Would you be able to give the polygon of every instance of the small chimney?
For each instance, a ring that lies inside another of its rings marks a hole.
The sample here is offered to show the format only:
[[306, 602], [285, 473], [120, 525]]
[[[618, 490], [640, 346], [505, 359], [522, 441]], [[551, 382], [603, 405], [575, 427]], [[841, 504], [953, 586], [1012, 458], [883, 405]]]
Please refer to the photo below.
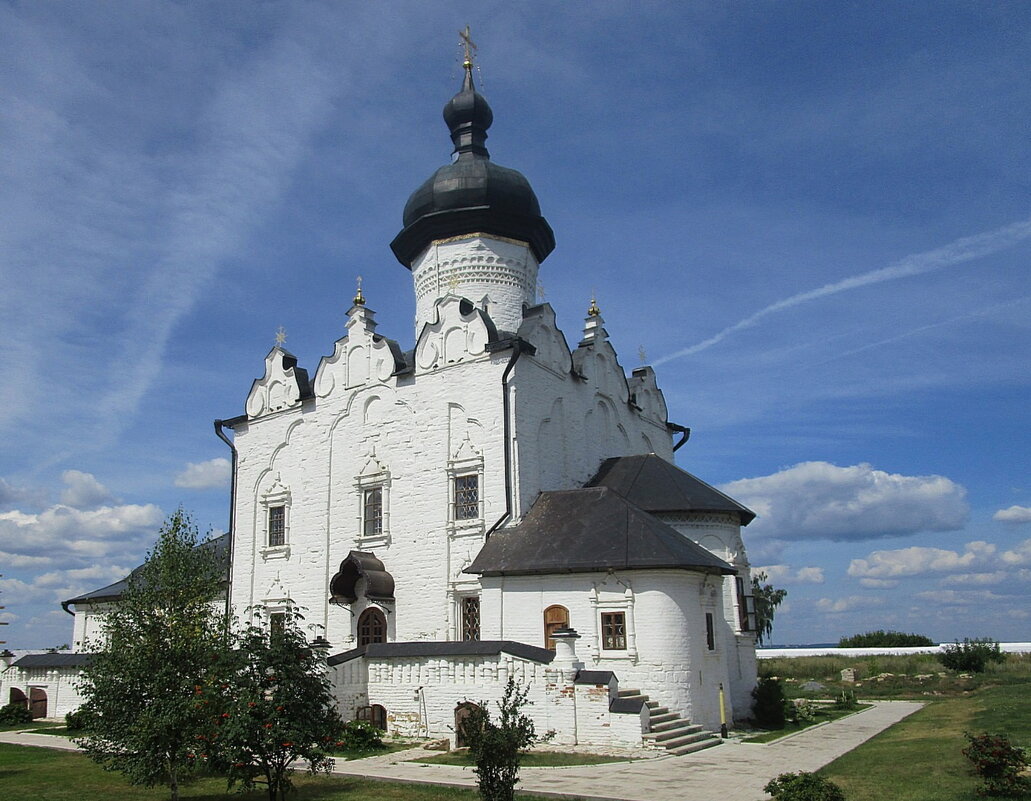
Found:
[[576, 630], [568, 627], [555, 630], [550, 634], [555, 646], [555, 657], [552, 662], [552, 667], [562, 672], [563, 676], [571, 681], [579, 670], [583, 668], [584, 663], [578, 660], [576, 653], [576, 642], [580, 637]]

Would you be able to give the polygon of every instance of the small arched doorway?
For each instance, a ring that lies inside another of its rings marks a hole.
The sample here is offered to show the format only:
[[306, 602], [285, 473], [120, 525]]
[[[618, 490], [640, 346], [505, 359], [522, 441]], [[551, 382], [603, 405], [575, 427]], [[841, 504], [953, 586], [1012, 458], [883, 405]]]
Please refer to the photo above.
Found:
[[375, 607], [369, 607], [359, 616], [357, 627], [357, 643], [359, 647], [374, 643], [381, 643], [386, 642], [386, 620], [382, 611]]
[[29, 707], [28, 699], [24, 692], [18, 688], [12, 687], [9, 694], [9, 705], [16, 705], [25, 708]]
[[360, 707], [357, 711], [356, 719], [370, 723], [378, 729], [384, 731], [387, 729], [386, 720], [386, 710], [382, 705], [374, 704], [370, 706]]
[[47, 717], [47, 696], [44, 689], [37, 687], [32, 687], [29, 692], [29, 706], [31, 713], [33, 719], [43, 718]]
[[551, 650], [555, 650], [555, 645], [551, 634], [556, 630], [569, 627], [569, 612], [564, 606], [558, 605], [553, 605], [544, 610], [544, 630], [545, 648]]
[[466, 722], [474, 710], [480, 709], [479, 705], [469, 701], [465, 701], [457, 705], [454, 712], [455, 722], [454, 730], [455, 732], [455, 748], [469, 747], [469, 737], [466, 731]]

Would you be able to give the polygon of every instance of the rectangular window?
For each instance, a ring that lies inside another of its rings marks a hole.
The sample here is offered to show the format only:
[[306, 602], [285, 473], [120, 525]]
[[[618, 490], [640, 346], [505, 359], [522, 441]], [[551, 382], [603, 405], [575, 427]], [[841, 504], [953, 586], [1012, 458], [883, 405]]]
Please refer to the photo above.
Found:
[[458, 476], [454, 477], [454, 520], [476, 520], [479, 516], [479, 478], [478, 474]]
[[466, 597], [462, 599], [462, 641], [478, 641], [480, 638], [480, 602], [479, 597]]
[[285, 506], [272, 506], [268, 508], [268, 545], [272, 547], [285, 545]]
[[739, 622], [741, 631], [750, 631], [747, 597], [745, 591], [744, 579], [739, 576], [735, 578], [736, 584], [738, 610]]
[[364, 498], [363, 532], [365, 536], [380, 535], [383, 530], [383, 492], [381, 488], [373, 488], [365, 491]]
[[715, 636], [714, 617], [712, 613], [706, 613], [706, 636], [707, 648], [710, 652], [715, 650]]
[[272, 613], [269, 618], [270, 626], [270, 633], [273, 637], [281, 635], [285, 631], [286, 619], [285, 613], [279, 612], [277, 613]]
[[602, 648], [606, 650], [626, 650], [626, 640], [625, 613], [621, 612], [601, 613], [602, 643]]

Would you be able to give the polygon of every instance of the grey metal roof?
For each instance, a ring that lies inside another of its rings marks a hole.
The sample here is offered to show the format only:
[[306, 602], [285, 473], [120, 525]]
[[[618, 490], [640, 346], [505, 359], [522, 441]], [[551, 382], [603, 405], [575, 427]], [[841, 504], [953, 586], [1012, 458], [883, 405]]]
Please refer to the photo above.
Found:
[[421, 641], [419, 642], [398, 642], [370, 644], [329, 657], [327, 662], [331, 667], [363, 656], [381, 659], [415, 657], [469, 656], [492, 656], [503, 652], [532, 661], [548, 664], [554, 659], [554, 651], [514, 641]]
[[85, 653], [42, 653], [40, 654], [30, 654], [22, 657], [13, 663], [11, 667], [28, 668], [73, 667], [81, 667], [89, 661], [93, 654]]
[[648, 512], [729, 512], [738, 514], [742, 526], [755, 519], [755, 513], [705, 482], [654, 454], [609, 458], [603, 462], [595, 476], [587, 483], [588, 487], [607, 486]]
[[496, 532], [485, 544], [473, 562], [464, 572], [485, 575], [520, 575], [672, 568], [731, 574], [737, 572], [728, 564], [608, 487], [603, 486], [542, 493], [519, 524]]
[[576, 675], [574, 683], [583, 685], [590, 684], [598, 685], [603, 684], [608, 685], [616, 675], [611, 671], [603, 671], [579, 670]]
[[[93, 591], [88, 592], [62, 602], [62, 606], [66, 609], [70, 604], [111, 601], [120, 598], [123, 592], [127, 589], [130, 579], [142, 569], [142, 565], [137, 567], [126, 577], [114, 583]], [[203, 542], [199, 547], [206, 550], [213, 549], [216, 558], [224, 567], [228, 579], [230, 534], [226, 533], [219, 537]]]

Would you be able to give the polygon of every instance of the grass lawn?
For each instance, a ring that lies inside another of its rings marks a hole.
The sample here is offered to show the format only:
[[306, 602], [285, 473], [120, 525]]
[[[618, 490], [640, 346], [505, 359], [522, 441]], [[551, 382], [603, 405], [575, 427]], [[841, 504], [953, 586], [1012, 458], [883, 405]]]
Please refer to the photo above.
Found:
[[[168, 788], [158, 787], [149, 789], [131, 786], [118, 774], [106, 772], [78, 753], [0, 744], [0, 798], [39, 801], [162, 801], [169, 798]], [[408, 784], [376, 782], [353, 778], [294, 775], [298, 792], [290, 796], [291, 801], [467, 801], [477, 801], [476, 791]], [[202, 779], [181, 789], [181, 798], [196, 801], [257, 801], [268, 798], [264, 791], [227, 795], [224, 781], [216, 778]], [[539, 797], [519, 796], [528, 801], [545, 801]]]
[[331, 752], [332, 756], [337, 759], [348, 760], [362, 759], [372, 757], [386, 755], [415, 747], [414, 743], [399, 743], [385, 742], [381, 748], [356, 750], [350, 749], [338, 749]]
[[769, 731], [742, 739], [747, 743], [768, 743], [819, 724], [838, 719], [870, 707], [872, 705], [859, 703], [856, 709], [850, 710], [836, 709], [830, 706], [818, 706], [815, 712], [815, 719], [809, 722], [795, 724], [787, 723], [783, 728]]
[[[631, 761], [628, 757], [617, 757], [595, 754], [543, 751], [532, 751], [524, 755], [521, 763], [522, 767], [553, 767], [600, 764]], [[409, 761], [464, 766], [472, 767], [474, 763], [468, 750], [464, 749], [431, 756], [419, 757]]]
[[12, 724], [0, 726], [0, 732], [15, 731], [24, 731], [37, 729], [52, 728], [60, 726], [62, 724], [53, 722], [33, 721], [29, 723]]
[[970, 764], [961, 752], [966, 744], [963, 732], [981, 733], [985, 731], [1007, 734], [1015, 744], [1025, 747], [1031, 746], [1031, 683], [1017, 684], [1008, 683], [993, 687], [983, 687], [974, 694], [932, 700], [924, 708], [822, 769], [820, 773], [840, 785], [850, 801], [882, 801], [887, 798], [897, 801], [973, 801], [984, 798], [976, 793], [980, 781], [970, 773]]

